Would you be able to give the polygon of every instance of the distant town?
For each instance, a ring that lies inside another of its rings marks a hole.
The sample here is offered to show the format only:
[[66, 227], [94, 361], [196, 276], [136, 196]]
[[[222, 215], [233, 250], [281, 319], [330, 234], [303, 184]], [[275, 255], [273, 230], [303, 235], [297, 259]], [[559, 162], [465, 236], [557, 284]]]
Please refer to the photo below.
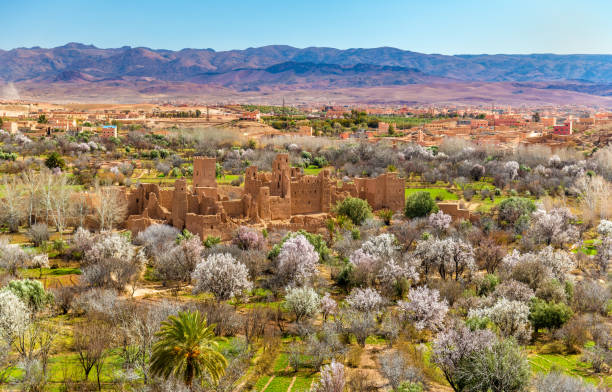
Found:
[[36, 103], [21, 101], [0, 101], [1, 129], [11, 133], [21, 132], [31, 138], [65, 134], [89, 133], [108, 140], [130, 132], [165, 134], [179, 128], [229, 127], [245, 130], [244, 135], [254, 139], [278, 135], [299, 136], [324, 136], [341, 139], [361, 139], [370, 141], [411, 142], [426, 147], [438, 146], [445, 138], [461, 138], [478, 145], [489, 144], [500, 146], [506, 149], [516, 149], [519, 145], [542, 144], [552, 147], [576, 147], [585, 149], [606, 145], [612, 137], [612, 131], [606, 129], [612, 122], [612, 112], [584, 107], [560, 107], [516, 108], [508, 105], [476, 106], [391, 106], [387, 107], [369, 106], [325, 105], [306, 107], [231, 104], [217, 105], [182, 104], [136, 104], [132, 105], [96, 104], [81, 105]]

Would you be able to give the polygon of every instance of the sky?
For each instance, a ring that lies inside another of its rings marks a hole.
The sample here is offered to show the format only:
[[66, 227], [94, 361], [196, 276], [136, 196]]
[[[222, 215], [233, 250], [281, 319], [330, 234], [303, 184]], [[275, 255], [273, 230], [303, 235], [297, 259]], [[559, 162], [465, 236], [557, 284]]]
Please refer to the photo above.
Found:
[[548, 53], [570, 54], [577, 53], [612, 53], [612, 0], [430, 0], [426, 1], [404, 0], [309, 0], [305, 1], [277, 0], [242, 1], [220, 0], [215, 1], [203, 0], [0, 0], [0, 49], [8, 50], [18, 47], [56, 47], [73, 41], [105, 48], [127, 46], [143, 46], [156, 49], [211, 48], [219, 51], [277, 44], [299, 47], [322, 46], [344, 49], [389, 46], [418, 52], [447, 54]]

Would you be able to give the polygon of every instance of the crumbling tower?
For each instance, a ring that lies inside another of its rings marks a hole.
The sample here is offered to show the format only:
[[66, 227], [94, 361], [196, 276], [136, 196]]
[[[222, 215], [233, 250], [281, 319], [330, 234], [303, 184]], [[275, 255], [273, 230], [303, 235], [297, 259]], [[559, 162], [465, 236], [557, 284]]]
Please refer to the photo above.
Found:
[[272, 179], [270, 189], [270, 195], [274, 196], [278, 196], [282, 198], [290, 197], [291, 193], [291, 169], [289, 163], [289, 154], [278, 154], [272, 166]]
[[197, 157], [193, 157], [193, 188], [202, 187], [217, 187], [216, 178], [216, 158]]

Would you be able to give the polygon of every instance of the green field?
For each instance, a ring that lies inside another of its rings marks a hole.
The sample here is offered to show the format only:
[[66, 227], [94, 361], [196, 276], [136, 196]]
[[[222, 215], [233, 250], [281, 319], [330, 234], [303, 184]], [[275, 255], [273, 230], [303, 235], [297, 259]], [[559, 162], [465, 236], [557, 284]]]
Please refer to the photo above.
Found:
[[411, 195], [415, 193], [424, 191], [429, 193], [435, 200], [441, 199], [439, 200], [458, 200], [459, 198], [457, 195], [451, 192], [444, 188], [405, 188], [405, 196], [406, 198]]
[[569, 375], [576, 377], [580, 377], [589, 382], [596, 385], [608, 388], [612, 387], [612, 375], [600, 376], [592, 374], [590, 371], [589, 365], [580, 361], [580, 355], [571, 355], [563, 356], [555, 354], [534, 354], [529, 356], [529, 362], [534, 372], [538, 373], [549, 372], [552, 368], [560, 370]]

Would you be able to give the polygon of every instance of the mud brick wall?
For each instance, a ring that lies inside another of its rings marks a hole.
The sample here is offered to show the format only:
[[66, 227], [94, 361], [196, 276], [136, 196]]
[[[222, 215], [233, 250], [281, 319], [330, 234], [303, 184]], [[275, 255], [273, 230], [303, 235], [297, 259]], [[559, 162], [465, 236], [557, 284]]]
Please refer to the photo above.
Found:
[[194, 157], [193, 160], [193, 184], [194, 188], [201, 187], [217, 187], [216, 178], [216, 158]]
[[287, 198], [283, 198], [276, 196], [270, 196], [269, 200], [270, 210], [270, 219], [275, 220], [289, 219], [291, 216], [291, 199]]
[[223, 201], [221, 202], [224, 210], [227, 215], [231, 217], [241, 217], [245, 215], [244, 206], [244, 204], [242, 200], [232, 200], [230, 201]]
[[471, 212], [466, 209], [461, 209], [457, 203], [437, 203], [440, 210], [446, 214], [451, 216], [453, 220], [462, 220], [460, 219], [469, 220], [471, 217]]

